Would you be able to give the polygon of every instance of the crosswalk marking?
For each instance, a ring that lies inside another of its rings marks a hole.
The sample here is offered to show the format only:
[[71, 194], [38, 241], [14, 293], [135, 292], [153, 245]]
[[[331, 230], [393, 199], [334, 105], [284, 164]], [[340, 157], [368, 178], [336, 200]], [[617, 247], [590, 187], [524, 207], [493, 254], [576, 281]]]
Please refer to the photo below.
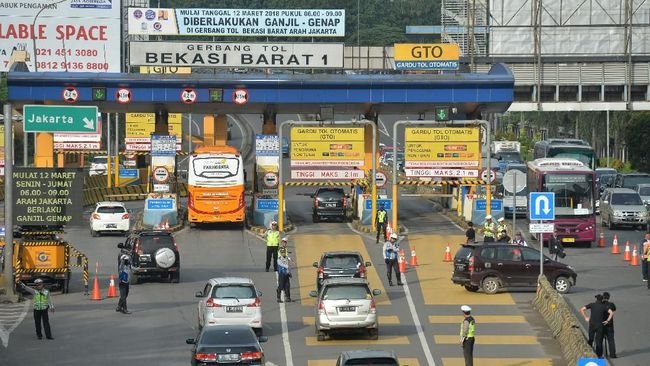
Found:
[[[408, 239], [410, 247], [417, 246], [419, 266], [415, 268], [426, 305], [460, 305], [464, 304], [481, 305], [514, 305], [515, 303], [511, 295], [507, 293], [500, 293], [492, 295], [487, 295], [483, 293], [475, 293], [467, 291], [462, 287], [452, 283], [451, 278], [453, 271], [453, 263], [443, 261], [446, 245], [450, 245], [452, 258], [465, 238], [463, 235], [433, 235], [411, 234]], [[444, 293], [447, 296], [439, 296]]]
[[[298, 234], [293, 237], [295, 245], [295, 257], [298, 275], [298, 279], [301, 302], [302, 306], [315, 306], [315, 300], [309, 296], [310, 291], [316, 290], [316, 275], [317, 269], [312, 264], [319, 261], [322, 253], [330, 251], [358, 251], [363, 257], [365, 261], [370, 261], [370, 257], [364, 243], [362, 238], [358, 235], [340, 235]], [[371, 267], [367, 268], [368, 279], [371, 289], [381, 289], [382, 295], [376, 297], [377, 305], [389, 305], [391, 304], [378, 273], [378, 267], [384, 263], [373, 263]]]
[[[378, 319], [380, 326], [383, 325], [395, 325], [400, 324], [400, 321], [398, 316], [379, 316]], [[303, 324], [309, 326], [313, 326], [315, 323], [315, 317], [311, 316], [304, 316], [302, 317], [303, 321]]]
[[[332, 359], [328, 360], [308, 360], [308, 366], [335, 366], [336, 364], [336, 360]], [[420, 366], [419, 361], [415, 358], [405, 358], [399, 357], [400, 366]]]
[[[539, 342], [536, 336], [518, 335], [476, 335], [476, 345], [538, 345]], [[437, 344], [459, 344], [460, 340], [459, 335], [434, 335], [434, 342]]]
[[318, 341], [316, 337], [305, 337], [305, 344], [308, 346], [365, 346], [388, 345], [402, 345], [411, 344], [407, 336], [382, 336], [380, 330], [380, 335], [378, 340], [360, 339], [334, 339], [323, 341]]
[[[477, 366], [551, 366], [554, 364], [552, 359], [540, 358], [474, 358], [474, 365]], [[442, 358], [442, 366], [464, 366], [465, 363], [463, 358]]]
[[[516, 315], [476, 315], [472, 314], [478, 324], [504, 324], [527, 323], [527, 322], [524, 316]], [[462, 315], [457, 316], [453, 315], [454, 316], [428, 316], [429, 323], [434, 324], [460, 324], [464, 318]]]

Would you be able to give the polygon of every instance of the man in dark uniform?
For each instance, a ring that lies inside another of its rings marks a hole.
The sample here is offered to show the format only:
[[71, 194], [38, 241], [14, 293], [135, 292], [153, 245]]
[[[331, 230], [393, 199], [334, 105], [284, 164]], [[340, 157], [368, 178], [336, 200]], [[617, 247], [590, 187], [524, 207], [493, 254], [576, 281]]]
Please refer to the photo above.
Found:
[[386, 225], [388, 219], [387, 212], [383, 203], [381, 203], [377, 211], [376, 218], [376, 228], [377, 232], [376, 243], [380, 243], [379, 242], [380, 235], [383, 241], [386, 237], [386, 229], [387, 229]]
[[[614, 336], [614, 328], [613, 315], [611, 321], [605, 326], [604, 331], [604, 335], [606, 339], [607, 343], [607, 347], [609, 358], [617, 358], [616, 351], [615, 341]], [[610, 302], [610, 292], [603, 292], [603, 302], [608, 308], [610, 310], [614, 313], [616, 312], [616, 305], [612, 302]]]
[[[603, 296], [599, 294], [595, 296], [596, 300], [595, 302], [583, 306], [580, 311], [585, 320], [589, 323], [588, 336], [588, 342], [590, 346], [595, 348], [595, 352], [598, 358], [602, 358], [603, 354], [603, 343], [604, 329], [611, 320], [613, 312], [607, 305], [603, 303]], [[585, 313], [588, 308], [590, 311], [590, 317]]]

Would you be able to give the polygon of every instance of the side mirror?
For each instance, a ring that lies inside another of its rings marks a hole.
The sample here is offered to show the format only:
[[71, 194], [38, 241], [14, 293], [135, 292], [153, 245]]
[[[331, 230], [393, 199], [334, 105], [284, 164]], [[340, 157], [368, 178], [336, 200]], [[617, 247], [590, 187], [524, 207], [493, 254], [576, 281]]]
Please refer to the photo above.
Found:
[[258, 340], [260, 343], [264, 343], [268, 341], [268, 337], [266, 336], [260, 336], [259, 338], [258, 336]]
[[310, 291], [309, 296], [312, 297], [317, 297], [318, 295], [317, 291], [313, 290], [315, 291]]
[[381, 290], [377, 289], [373, 289], [372, 292], [372, 293], [374, 296], [378, 296], [381, 295]]
[[315, 199], [315, 195], [313, 194], [309, 195], [309, 197], [313, 199], [314, 197]]
[[318, 268], [319, 267], [318, 262], [313, 262], [313, 267]]
[[186, 344], [195, 344], [196, 342], [194, 338], [190, 338], [186, 339]]
[[372, 265], [372, 263], [368, 261], [366, 262], [365, 263], [365, 267], [371, 267]]
[[126, 248], [124, 247], [124, 243], [118, 243], [117, 246], [117, 248], [122, 249]]
[[195, 297], [199, 298], [203, 297], [203, 295], [202, 291], [199, 291], [195, 293]]

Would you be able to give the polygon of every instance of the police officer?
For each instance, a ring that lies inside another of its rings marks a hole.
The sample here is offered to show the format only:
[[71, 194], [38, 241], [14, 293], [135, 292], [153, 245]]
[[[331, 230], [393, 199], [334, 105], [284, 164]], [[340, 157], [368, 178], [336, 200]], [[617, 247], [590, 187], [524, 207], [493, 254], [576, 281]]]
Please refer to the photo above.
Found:
[[277, 270], [278, 248], [280, 243], [280, 233], [278, 230], [278, 223], [272, 220], [270, 229], [266, 231], [265, 235], [267, 248], [266, 251], [266, 261], [265, 266], [266, 272], [270, 272], [269, 271], [272, 259], [273, 261], [274, 271], [278, 271]]
[[561, 239], [558, 237], [556, 232], [554, 232], [549, 244], [549, 254], [554, 255], [554, 260], [557, 261], [559, 256], [559, 258], [564, 258], [566, 255], [564, 251], [564, 248]]
[[386, 226], [388, 217], [387, 216], [387, 212], [383, 203], [380, 205], [376, 215], [376, 226], [377, 232], [376, 243], [379, 243], [380, 234], [382, 238], [386, 238]]
[[27, 286], [23, 283], [19, 282], [21, 289], [33, 295], [33, 313], [37, 338], [42, 340], [41, 320], [47, 339], [53, 340], [49, 320], [48, 311], [54, 312], [55, 309], [52, 303], [49, 290], [45, 289], [44, 286], [43, 280], [39, 278], [34, 281], [35, 289]]
[[529, 246], [523, 237], [522, 233], [519, 231], [517, 231], [515, 235], [515, 239], [512, 242], [512, 244], [516, 245], [527, 246]]
[[277, 303], [283, 303], [281, 295], [284, 290], [285, 302], [292, 302], [290, 292], [290, 278], [292, 277], [290, 269], [290, 264], [291, 260], [288, 256], [286, 247], [284, 247], [279, 250], [279, 256], [277, 260], [278, 285], [277, 290]]
[[[603, 296], [599, 294], [595, 296], [596, 301], [581, 307], [580, 312], [589, 325], [588, 338], [588, 343], [590, 346], [595, 348], [595, 352], [598, 358], [602, 358], [603, 354], [603, 343], [604, 329], [611, 321], [614, 312], [603, 302]], [[585, 312], [588, 308], [590, 311], [590, 316], [588, 317]]]
[[508, 242], [510, 241], [510, 237], [508, 235], [508, 227], [503, 217], [498, 218], [498, 224], [496, 230], [497, 241], [502, 242]]
[[495, 223], [492, 220], [492, 216], [490, 215], [486, 215], [485, 220], [486, 220], [483, 225], [483, 230], [484, 242], [495, 242], [496, 227]]
[[650, 232], [645, 234], [645, 240], [642, 244], [641, 257], [642, 261], [641, 265], [642, 277], [644, 282], [648, 282], [648, 261], [647, 254], [650, 250]]
[[[607, 342], [607, 346], [609, 358], [617, 358], [616, 352], [616, 348], [614, 336], [614, 320], [612, 314], [611, 320], [605, 325], [604, 330], [604, 335]], [[617, 309], [615, 304], [612, 302], [610, 302], [610, 292], [603, 292], [603, 302], [614, 314]]]
[[132, 314], [127, 308], [127, 298], [129, 294], [130, 284], [131, 270], [131, 266], [130, 259], [128, 255], [122, 255], [120, 259], [121, 263], [119, 269], [118, 279], [119, 283], [118, 285], [119, 289], [120, 296], [118, 301], [118, 305], [115, 311], [125, 314]]
[[393, 286], [392, 277], [392, 271], [394, 270], [396, 277], [398, 285], [403, 285], [401, 281], [401, 275], [399, 271], [398, 260], [399, 247], [398, 236], [396, 233], [392, 233], [389, 240], [384, 243], [383, 248], [383, 254], [385, 262], [387, 266], [387, 275], [388, 281], [390, 286]]
[[467, 305], [463, 305], [461, 308], [461, 312], [463, 313], [464, 317], [460, 327], [460, 339], [464, 357], [465, 362], [465, 366], [473, 366], [473, 352], [475, 340], [475, 319], [471, 315], [471, 308]]

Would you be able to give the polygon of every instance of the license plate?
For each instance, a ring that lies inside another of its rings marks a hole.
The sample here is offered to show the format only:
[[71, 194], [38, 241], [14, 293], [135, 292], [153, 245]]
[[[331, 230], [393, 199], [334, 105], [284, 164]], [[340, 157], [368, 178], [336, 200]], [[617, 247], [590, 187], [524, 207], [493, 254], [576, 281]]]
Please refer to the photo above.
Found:
[[336, 207], [336, 203], [326, 203], [325, 206], [326, 207], [330, 208], [335, 207]]
[[218, 361], [239, 361], [240, 354], [221, 354], [219, 355], [218, 356]]
[[456, 265], [456, 269], [459, 270], [459, 271], [464, 269], [464, 265], [460, 264], [462, 265]]
[[233, 313], [239, 313], [243, 312], [243, 307], [241, 306], [227, 306], [226, 308], [226, 312]]
[[339, 311], [342, 312], [353, 312], [357, 309], [356, 308], [355, 306], [346, 306], [342, 307], [339, 307]]
[[117, 224], [106, 224], [106, 228], [117, 228]]
[[575, 238], [562, 238], [562, 242], [574, 243], [575, 242]]

